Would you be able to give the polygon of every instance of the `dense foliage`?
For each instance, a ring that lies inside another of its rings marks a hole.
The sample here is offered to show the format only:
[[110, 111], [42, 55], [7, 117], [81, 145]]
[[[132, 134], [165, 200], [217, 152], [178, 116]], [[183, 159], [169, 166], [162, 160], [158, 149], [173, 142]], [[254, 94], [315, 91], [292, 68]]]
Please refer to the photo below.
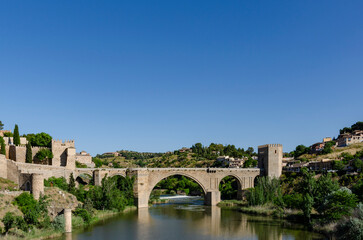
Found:
[[47, 147], [51, 147], [52, 139], [52, 138], [49, 134], [42, 132], [43, 133], [32, 134], [28, 134], [24, 136], [27, 138], [28, 142], [30, 142], [32, 146]]
[[203, 190], [199, 185], [199, 184], [192, 180], [184, 176], [179, 175], [175, 175], [164, 179], [159, 182], [156, 186], [155, 188], [158, 189], [166, 189], [168, 194], [169, 193], [174, 193], [174, 194], [179, 191], [181, 191], [188, 195], [190, 194], [193, 195], [197, 195], [204, 194]]
[[53, 158], [53, 153], [48, 149], [43, 149], [39, 150], [35, 156], [39, 163], [45, 164], [48, 163], [49, 160]]
[[279, 208], [289, 208], [301, 210], [307, 223], [311, 223], [312, 216], [311, 215], [314, 209], [318, 214], [317, 217], [320, 222], [327, 223], [341, 219], [345, 216], [349, 216], [357, 205], [358, 199], [355, 193], [362, 194], [362, 182], [358, 182], [352, 187], [353, 192], [349, 189], [344, 187], [340, 187], [337, 181], [335, 181], [330, 173], [323, 174], [318, 179], [313, 172], [310, 172], [303, 168], [301, 175], [288, 178], [284, 176], [280, 179], [259, 178], [254, 188], [249, 190], [247, 194], [247, 200], [250, 205], [258, 205], [271, 204]]
[[345, 127], [342, 129], [340, 129], [340, 134], [346, 133], [350, 133], [354, 131], [355, 130], [363, 130], [363, 122], [359, 121], [354, 124], [350, 126], [352, 127]]
[[220, 183], [219, 186], [219, 190], [221, 194], [221, 199], [224, 200], [228, 200], [237, 199], [238, 187], [238, 183], [236, 178], [231, 176], [226, 176], [228, 177], [223, 178]]

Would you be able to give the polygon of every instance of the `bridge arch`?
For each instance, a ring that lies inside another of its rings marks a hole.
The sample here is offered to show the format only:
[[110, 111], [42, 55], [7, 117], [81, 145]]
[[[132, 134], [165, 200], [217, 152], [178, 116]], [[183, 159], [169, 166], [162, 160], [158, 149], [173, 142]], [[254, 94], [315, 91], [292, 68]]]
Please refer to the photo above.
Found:
[[182, 172], [170, 172], [172, 173], [167, 173], [159, 175], [152, 180], [149, 184], [149, 188], [147, 194], [146, 193], [147, 199], [148, 202], [152, 191], [159, 182], [169, 177], [176, 176], [183, 176], [188, 178], [192, 180], [198, 184], [201, 188], [203, 191], [204, 196], [207, 192], [207, 187], [203, 184], [201, 180], [194, 176], [190, 174]]

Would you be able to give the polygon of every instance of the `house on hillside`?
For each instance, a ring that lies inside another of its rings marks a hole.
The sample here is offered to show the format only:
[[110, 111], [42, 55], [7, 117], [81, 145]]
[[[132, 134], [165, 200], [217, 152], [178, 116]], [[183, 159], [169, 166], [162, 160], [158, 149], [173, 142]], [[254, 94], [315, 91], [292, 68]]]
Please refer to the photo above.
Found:
[[313, 144], [311, 147], [311, 152], [313, 153], [317, 153], [321, 152], [324, 148], [325, 144], [325, 142], [320, 142]]
[[363, 130], [355, 130], [351, 133], [344, 133], [339, 135], [338, 140], [338, 147], [344, 147], [353, 144], [363, 142]]

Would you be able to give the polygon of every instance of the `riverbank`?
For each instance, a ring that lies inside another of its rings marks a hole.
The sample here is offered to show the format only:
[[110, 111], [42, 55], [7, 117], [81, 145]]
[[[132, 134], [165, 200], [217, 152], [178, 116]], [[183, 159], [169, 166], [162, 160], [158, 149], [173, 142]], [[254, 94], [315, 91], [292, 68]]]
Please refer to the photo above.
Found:
[[[136, 210], [138, 208], [135, 206], [127, 206], [123, 211], [103, 210], [96, 210], [95, 214], [90, 223], [91, 224], [86, 224], [81, 217], [72, 215], [72, 227], [73, 231], [81, 231], [86, 228], [91, 227], [111, 218], [116, 217], [121, 214], [127, 212]], [[21, 238], [26, 240], [35, 239], [43, 240], [48, 239], [60, 238], [65, 234], [63, 230], [58, 230], [52, 227], [45, 229], [38, 229], [34, 228], [31, 232], [26, 233], [18, 229], [13, 229], [15, 230], [9, 232], [9, 234], [2, 237], [2, 239], [9, 240], [13, 240]]]
[[[280, 219], [299, 224], [307, 224], [304, 220], [303, 213], [301, 210], [288, 209], [284, 208], [278, 208], [275, 206], [270, 204], [266, 204], [261, 206], [248, 206], [247, 202], [239, 200], [225, 200], [218, 203], [218, 206], [225, 209], [232, 209], [240, 212], [245, 214], [257, 216], [265, 216]], [[309, 231], [310, 231], [324, 235], [327, 239], [333, 239], [334, 229], [337, 223], [332, 223], [323, 225], [316, 223], [308, 227]]]

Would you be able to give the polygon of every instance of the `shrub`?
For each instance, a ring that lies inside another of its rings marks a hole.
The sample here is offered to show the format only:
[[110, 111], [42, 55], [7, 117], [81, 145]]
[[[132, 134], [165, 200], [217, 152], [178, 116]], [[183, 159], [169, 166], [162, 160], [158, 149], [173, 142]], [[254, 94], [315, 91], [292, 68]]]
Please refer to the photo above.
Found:
[[66, 191], [68, 190], [68, 185], [66, 179], [63, 177], [58, 178], [52, 177], [47, 180], [45, 178], [44, 182], [44, 186], [49, 187], [50, 187], [54, 186]]
[[93, 160], [92, 161], [95, 163], [95, 167], [98, 168], [102, 166], [103, 164], [102, 160], [96, 157], [95, 157], [91, 159]]
[[10, 231], [8, 230], [16, 226], [16, 219], [12, 212], [7, 212], [2, 220], [2, 221], [4, 225], [5, 231], [6, 232]]
[[347, 240], [359, 240], [363, 239], [363, 204], [361, 203], [360, 203], [352, 215], [352, 217], [341, 220], [338, 224], [335, 233], [338, 239]]
[[39, 161], [41, 163], [47, 163], [49, 159], [52, 159], [53, 157], [53, 153], [48, 149], [41, 149], [35, 156]]
[[75, 212], [74, 210], [74, 215], [77, 216], [78, 216], [82, 217], [83, 220], [86, 225], [88, 225], [90, 223], [92, 218], [91, 213], [89, 213], [86, 209], [80, 208], [76, 208]]
[[56, 230], [59, 231], [63, 231], [65, 228], [65, 221], [63, 213], [62, 215], [58, 215], [57, 218], [56, 216], [52, 223], [52, 227]]

